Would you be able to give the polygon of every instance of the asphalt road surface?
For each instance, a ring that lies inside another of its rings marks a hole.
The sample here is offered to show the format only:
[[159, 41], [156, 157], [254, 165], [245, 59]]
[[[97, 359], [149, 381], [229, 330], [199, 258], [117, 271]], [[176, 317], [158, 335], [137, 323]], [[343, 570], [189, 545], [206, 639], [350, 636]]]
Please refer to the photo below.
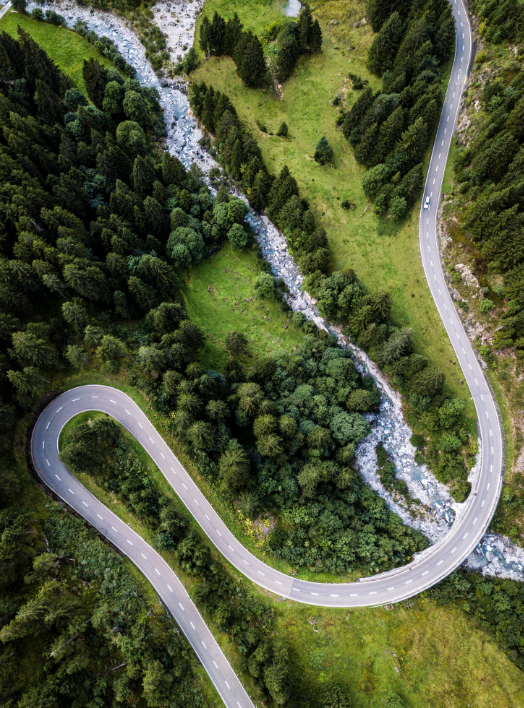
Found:
[[453, 1], [457, 29], [455, 57], [429, 168], [424, 195], [430, 197], [429, 209], [421, 207], [419, 233], [422, 262], [430, 289], [463, 371], [476, 407], [482, 454], [481, 469], [473, 483], [472, 493], [447, 536], [404, 567], [353, 583], [330, 584], [309, 582], [287, 576], [263, 563], [246, 550], [224, 524], [140, 408], [124, 392], [105, 386], [85, 386], [67, 391], [47, 406], [35, 424], [31, 446], [33, 462], [40, 477], [51, 489], [129, 557], [149, 580], [184, 632], [228, 708], [247, 708], [251, 701], [176, 575], [149, 545], [84, 488], [58, 459], [58, 443], [60, 432], [67, 421], [79, 413], [92, 410], [103, 411], [125, 426], [146, 450], [211, 541], [227, 560], [253, 582], [280, 596], [313, 605], [336, 607], [375, 606], [404, 600], [430, 587], [449, 574], [472, 552], [484, 533], [495, 510], [502, 484], [503, 443], [497, 411], [483, 374], [448, 292], [439, 258], [436, 228], [440, 192], [447, 158], [471, 55], [471, 32], [463, 2]]

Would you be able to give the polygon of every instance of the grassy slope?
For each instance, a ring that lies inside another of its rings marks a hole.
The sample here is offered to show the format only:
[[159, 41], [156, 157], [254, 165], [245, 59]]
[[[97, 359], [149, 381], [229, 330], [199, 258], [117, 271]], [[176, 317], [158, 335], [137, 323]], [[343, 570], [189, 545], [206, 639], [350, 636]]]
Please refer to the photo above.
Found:
[[[268, 167], [275, 172], [286, 163], [299, 183], [301, 194], [311, 202], [321, 224], [326, 228], [333, 255], [332, 269], [353, 268], [371, 290], [389, 289], [393, 295], [393, 317], [397, 323], [415, 328], [418, 350], [430, 356], [446, 375], [447, 386], [454, 395], [468, 397], [460, 368], [453, 364], [454, 354], [428, 289], [419, 256], [418, 233], [418, 211], [415, 207], [405, 223], [395, 226], [374, 214], [372, 207], [365, 211], [368, 203], [360, 185], [365, 169], [356, 163], [351, 147], [334, 123], [338, 110], [329, 103], [337, 93], [348, 95], [348, 106], [356, 99], [359, 93], [348, 89], [347, 71], [367, 77], [374, 89], [379, 88], [379, 80], [368, 72], [365, 66], [367, 51], [373, 38], [370, 27], [353, 28], [352, 24], [363, 18], [363, 5], [355, 0], [321, 0], [314, 4], [323, 32], [323, 52], [319, 55], [301, 58], [293, 75], [284, 85], [284, 102], [265, 91], [247, 89], [241, 84], [232, 61], [228, 58], [212, 59], [202, 64], [193, 75], [194, 80], [203, 80], [228, 93], [240, 114], [252, 129], [261, 146]], [[258, 0], [207, 0], [203, 12], [208, 15], [217, 10], [227, 17], [237, 11], [246, 27], [259, 33], [268, 22], [280, 17], [277, 3], [268, 4], [261, 12]], [[312, 158], [316, 143], [323, 134], [327, 137], [335, 152], [335, 167], [320, 166]], [[283, 119], [289, 124], [290, 136], [286, 139], [264, 134], [257, 128], [256, 119], [274, 133]], [[346, 197], [357, 206], [346, 212], [339, 205]], [[467, 415], [475, 416], [471, 403]]]
[[82, 75], [82, 65], [84, 59], [94, 58], [107, 67], [112, 66], [112, 62], [101, 54], [83, 38], [67, 28], [53, 26], [33, 19], [29, 17], [9, 11], [0, 21], [0, 30], [5, 32], [16, 38], [18, 26], [28, 32], [33, 38], [49, 55], [53, 59], [60, 69], [70, 76], [80, 90], [85, 93], [85, 87]]
[[224, 343], [228, 331], [237, 330], [245, 333], [253, 350], [260, 354], [282, 349], [292, 350], [302, 341], [303, 335], [300, 330], [294, 329], [288, 317], [282, 311], [274, 299], [261, 300], [255, 296], [254, 281], [260, 273], [252, 251], [234, 251], [227, 241], [218, 252], [187, 273], [184, 296], [189, 315], [204, 331], [208, 337], [204, 360], [211, 366], [219, 368], [226, 364], [227, 356]]

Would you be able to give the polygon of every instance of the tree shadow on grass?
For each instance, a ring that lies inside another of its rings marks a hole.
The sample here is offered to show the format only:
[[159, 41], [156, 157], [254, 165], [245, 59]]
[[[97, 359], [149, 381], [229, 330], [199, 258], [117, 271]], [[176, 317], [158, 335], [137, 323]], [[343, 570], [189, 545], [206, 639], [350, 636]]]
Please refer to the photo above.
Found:
[[382, 237], [394, 237], [400, 232], [409, 216], [408, 214], [406, 217], [400, 220], [395, 220], [384, 218], [380, 218], [378, 225], [378, 235]]

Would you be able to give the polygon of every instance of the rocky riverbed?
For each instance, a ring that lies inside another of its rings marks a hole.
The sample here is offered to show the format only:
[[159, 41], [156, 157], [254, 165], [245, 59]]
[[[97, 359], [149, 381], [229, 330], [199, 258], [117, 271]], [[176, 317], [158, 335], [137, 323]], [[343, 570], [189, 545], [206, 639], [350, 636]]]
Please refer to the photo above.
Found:
[[[275, 275], [283, 278], [289, 288], [291, 306], [337, 337], [341, 346], [350, 348], [360, 371], [373, 375], [382, 393], [379, 413], [367, 416], [372, 425], [372, 433], [357, 447], [356, 464], [364, 478], [387, 502], [406, 524], [422, 531], [433, 543], [442, 538], [464, 506], [455, 503], [446, 488], [423, 466], [416, 465], [414, 458], [415, 450], [410, 442], [411, 432], [403, 417], [400, 398], [366, 355], [348, 342], [338, 329], [325, 322], [315, 307], [315, 302], [302, 288], [303, 277], [287, 249], [285, 238], [266, 217], [250, 211], [247, 218], [258, 242]], [[186, 86], [182, 80], [172, 81], [158, 78], [146, 58], [144, 49], [131, 27], [121, 18], [112, 14], [66, 2], [53, 4], [71, 27], [80, 18], [98, 34], [110, 37], [128, 63], [133, 65], [141, 82], [158, 90], [166, 124], [166, 148], [187, 166], [195, 162], [206, 174], [217, 164], [199, 144], [202, 135], [190, 110]], [[524, 580], [524, 552], [505, 537], [487, 534], [467, 561], [468, 567], [487, 574]], [[168, 36], [168, 45], [176, 61], [192, 46], [196, 19], [204, 0], [196, 0], [191, 3], [160, 2], [154, 8], [155, 21]], [[406, 482], [412, 496], [421, 502], [409, 511], [399, 495], [393, 495], [384, 488], [377, 474], [375, 448], [381, 441], [395, 463], [398, 476]], [[28, 10], [37, 5], [30, 3]]]

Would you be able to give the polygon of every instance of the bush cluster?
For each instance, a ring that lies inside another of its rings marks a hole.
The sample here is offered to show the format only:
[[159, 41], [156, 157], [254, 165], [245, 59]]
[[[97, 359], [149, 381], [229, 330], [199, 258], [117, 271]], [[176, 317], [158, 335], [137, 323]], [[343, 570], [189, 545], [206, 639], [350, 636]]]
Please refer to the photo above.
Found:
[[99, 37], [94, 31], [90, 30], [85, 22], [78, 19], [74, 26], [74, 30], [96, 48], [104, 56], [111, 60], [116, 68], [125, 74], [129, 77], [134, 78], [136, 74], [135, 68], [126, 62], [113, 42], [109, 37], [105, 36]]

